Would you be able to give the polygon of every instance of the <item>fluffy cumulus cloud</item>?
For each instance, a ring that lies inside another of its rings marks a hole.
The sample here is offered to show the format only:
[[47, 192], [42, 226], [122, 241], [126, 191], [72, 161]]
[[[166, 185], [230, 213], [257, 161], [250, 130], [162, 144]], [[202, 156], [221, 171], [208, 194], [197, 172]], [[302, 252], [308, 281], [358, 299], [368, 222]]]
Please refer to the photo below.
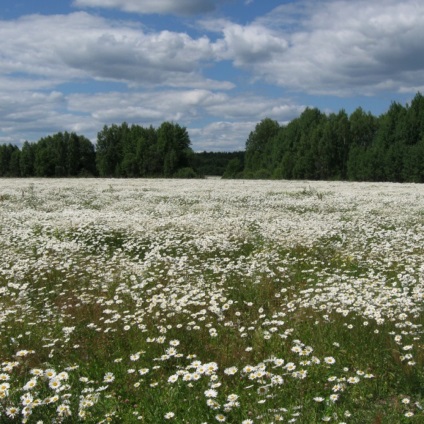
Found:
[[37, 15], [26, 17], [14, 22], [2, 22], [0, 29], [0, 38], [9, 41], [0, 45], [0, 73], [24, 73], [48, 79], [52, 81], [89, 78], [100, 80], [105, 79], [134, 84], [152, 85], [167, 84], [177, 86], [192, 85], [193, 80], [198, 83], [201, 79], [200, 64], [210, 58], [212, 50], [208, 37], [192, 38], [188, 34], [163, 31], [155, 33], [145, 33], [141, 28], [130, 23], [113, 22], [81, 12], [68, 15], [44, 16]]
[[236, 66], [244, 66], [249, 67], [272, 61], [274, 57], [279, 57], [283, 55], [287, 49], [288, 45], [287, 41], [276, 32], [269, 30], [265, 25], [252, 24], [244, 26], [230, 22], [220, 22], [210, 23], [209, 27], [214, 26], [218, 23], [222, 28], [223, 38], [217, 41], [214, 45], [215, 52], [220, 59], [229, 59], [233, 61]]
[[74, 5], [78, 7], [87, 7], [110, 8], [119, 9], [128, 12], [133, 12], [143, 14], [165, 14], [188, 15], [192, 15], [209, 12], [215, 9], [218, 2], [220, 1], [212, 0], [75, 0]]
[[240, 134], [248, 135], [254, 129], [257, 122], [255, 121], [242, 121], [238, 122], [224, 121], [216, 121], [200, 128], [192, 127], [188, 128], [190, 136], [193, 142], [193, 147], [195, 151], [235, 151], [244, 150], [247, 136], [241, 141]]
[[278, 7], [269, 14], [243, 27], [230, 22], [208, 22], [208, 28], [218, 27], [222, 33], [222, 37], [217, 43], [219, 55], [231, 59], [235, 65], [249, 70], [257, 77], [290, 89], [317, 94], [350, 95], [355, 93], [374, 94], [380, 90], [413, 91], [424, 86], [424, 34], [424, 3], [411, 0], [400, 2], [393, 0], [383, 0], [378, 2], [337, 0], [322, 1], [302, 1]]

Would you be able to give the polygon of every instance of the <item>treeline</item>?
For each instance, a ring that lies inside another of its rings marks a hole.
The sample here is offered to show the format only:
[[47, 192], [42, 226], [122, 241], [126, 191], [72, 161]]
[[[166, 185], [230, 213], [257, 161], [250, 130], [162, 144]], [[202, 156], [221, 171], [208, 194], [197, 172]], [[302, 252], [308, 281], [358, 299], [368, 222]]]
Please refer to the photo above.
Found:
[[356, 109], [349, 117], [344, 110], [336, 114], [327, 115], [315, 108], [308, 108], [296, 119], [282, 127], [277, 122], [268, 118], [260, 122], [249, 136], [246, 144], [244, 169], [237, 171], [236, 163], [230, 164], [234, 169], [226, 174], [230, 177], [292, 179], [376, 181], [409, 182], [424, 182], [424, 98], [419, 92], [409, 105], [403, 106], [398, 103], [392, 103], [388, 111], [383, 115], [376, 117], [360, 108]]
[[6, 145], [0, 145], [0, 177], [27, 177], [40, 176], [38, 177], [88, 176], [96, 174], [95, 153], [94, 145], [85, 137], [74, 134], [65, 132], [42, 138], [36, 143], [25, 142], [21, 149], [10, 144]]
[[177, 124], [165, 122], [157, 129], [152, 127], [146, 128], [136, 125], [129, 126], [128, 124], [105, 126], [98, 134], [96, 146], [83, 136], [72, 133], [60, 133], [40, 139], [37, 143], [24, 142], [22, 149], [10, 144], [0, 146], [0, 177], [65, 177], [88, 176], [113, 177], [194, 177], [199, 176], [191, 166], [194, 154], [190, 146], [191, 143], [186, 129]]
[[171, 177], [190, 178], [216, 174], [225, 178], [257, 178], [411, 182], [424, 182], [424, 97], [418, 92], [409, 106], [393, 102], [387, 112], [377, 117], [359, 107], [349, 117], [344, 110], [328, 115], [315, 108], [308, 108], [298, 117], [282, 127], [277, 121], [267, 118], [258, 123], [247, 139], [245, 152], [211, 152], [193, 153], [187, 129], [175, 123], [165, 122], [157, 128], [126, 124], [106, 126], [99, 132], [95, 146], [84, 136], [65, 132], [42, 138], [36, 143], [25, 142], [21, 149], [13, 145], [0, 145], [0, 177], [65, 177], [88, 176], [113, 177]]

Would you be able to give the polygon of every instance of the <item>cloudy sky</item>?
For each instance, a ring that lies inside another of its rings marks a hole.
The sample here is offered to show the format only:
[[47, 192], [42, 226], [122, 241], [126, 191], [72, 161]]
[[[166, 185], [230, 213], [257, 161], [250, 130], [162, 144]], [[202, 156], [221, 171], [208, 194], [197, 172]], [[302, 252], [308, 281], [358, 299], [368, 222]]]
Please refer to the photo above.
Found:
[[34, 141], [59, 131], [74, 131], [96, 141], [97, 132], [105, 125], [125, 122], [158, 127], [163, 121], [174, 121], [188, 129], [194, 151], [228, 151], [244, 149], [249, 132], [266, 116], [283, 124], [298, 116], [307, 106], [317, 107], [326, 112], [336, 112], [343, 108], [350, 114], [359, 106], [377, 115], [385, 112], [392, 101], [409, 102], [418, 90], [424, 92], [424, 2], [419, 0], [111, 0], [0, 0], [0, 143], [20, 144], [25, 140]]

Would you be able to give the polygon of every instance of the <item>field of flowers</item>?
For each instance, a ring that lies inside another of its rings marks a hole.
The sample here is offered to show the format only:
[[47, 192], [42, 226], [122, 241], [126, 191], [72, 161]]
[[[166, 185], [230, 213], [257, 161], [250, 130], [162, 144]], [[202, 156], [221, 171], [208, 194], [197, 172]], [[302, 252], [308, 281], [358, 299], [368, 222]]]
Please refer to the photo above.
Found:
[[304, 423], [424, 423], [424, 368], [423, 316], [424, 284], [424, 186], [416, 185], [322, 182], [189, 180], [3, 179], [0, 184], [0, 423], [182, 423], [198, 424], [224, 422], [241, 424], [289, 422]]

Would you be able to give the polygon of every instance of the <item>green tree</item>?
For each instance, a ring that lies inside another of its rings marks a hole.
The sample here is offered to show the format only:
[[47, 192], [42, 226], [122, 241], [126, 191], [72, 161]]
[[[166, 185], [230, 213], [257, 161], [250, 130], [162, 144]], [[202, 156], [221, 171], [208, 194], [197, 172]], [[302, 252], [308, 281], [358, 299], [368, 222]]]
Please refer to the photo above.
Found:
[[256, 125], [255, 130], [250, 133], [246, 142], [245, 157], [245, 170], [246, 174], [252, 173], [254, 174], [263, 169], [267, 170], [269, 172], [271, 171], [270, 167], [272, 166], [272, 144], [271, 140], [278, 134], [280, 127], [277, 121], [275, 121], [269, 118], [266, 118]]
[[223, 178], [235, 178], [239, 176], [243, 170], [243, 164], [239, 158], [234, 158], [229, 161], [223, 175]]
[[101, 177], [115, 177], [120, 176], [120, 168], [123, 155], [123, 137], [128, 128], [127, 124], [124, 123], [120, 126], [113, 124], [109, 127], [105, 125], [102, 130], [97, 134], [96, 153], [96, 164], [98, 172]]
[[92, 142], [87, 138], [83, 136], [78, 136], [79, 157], [78, 166], [78, 173], [75, 175], [92, 176], [96, 176], [96, 154], [94, 146]]
[[191, 143], [186, 128], [180, 126], [180, 125], [168, 122], [164, 122], [159, 128], [157, 132], [157, 147], [161, 158], [163, 158], [163, 176], [168, 177], [173, 176], [179, 168], [189, 167], [189, 158], [192, 152], [190, 146]]
[[35, 167], [36, 143], [30, 143], [27, 141], [25, 141], [22, 147], [20, 158], [20, 173], [22, 177], [30, 177], [35, 175]]

